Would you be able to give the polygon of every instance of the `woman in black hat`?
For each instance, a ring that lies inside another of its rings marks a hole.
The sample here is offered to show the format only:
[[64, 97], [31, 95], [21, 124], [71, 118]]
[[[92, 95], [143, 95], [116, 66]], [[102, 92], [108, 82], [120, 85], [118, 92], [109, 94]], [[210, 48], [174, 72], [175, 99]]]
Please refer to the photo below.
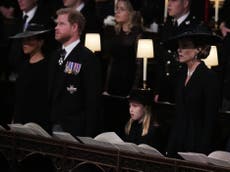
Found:
[[156, 120], [155, 116], [153, 116], [152, 111], [152, 107], [153, 99], [152, 97], [153, 93], [148, 90], [144, 90], [139, 89], [135, 90], [132, 90], [128, 99], [129, 101], [129, 108], [130, 118], [125, 127], [125, 136], [124, 140], [128, 142], [131, 142], [137, 144], [147, 144], [156, 148], [160, 151], [161, 151], [160, 133], [160, 126]]
[[49, 124], [48, 101], [48, 76], [47, 78], [48, 70], [48, 60], [45, 56], [43, 50], [44, 42], [47, 34], [49, 30], [46, 30], [43, 25], [34, 24], [30, 24], [25, 32], [19, 33], [12, 37], [11, 38], [17, 39], [21, 39], [22, 43], [22, 48], [25, 55], [25, 60], [20, 64], [20, 68], [19, 75], [16, 81], [16, 99], [13, 120], [14, 123], [20, 123], [24, 124], [30, 122], [34, 122], [42, 126], [44, 129], [49, 130]]
[[221, 38], [213, 34], [203, 25], [199, 25], [188, 31], [178, 35], [169, 40], [166, 44], [173, 48], [177, 48], [178, 58], [178, 62], [185, 64], [185, 66], [178, 77], [175, 97], [176, 103], [176, 115], [168, 145], [168, 156], [177, 157], [177, 152], [192, 152], [209, 153], [215, 149], [215, 135], [220, 97], [220, 91], [218, 77], [211, 69], [207, 68], [205, 64], [202, 60], [209, 56], [210, 46], [216, 44], [221, 41]]

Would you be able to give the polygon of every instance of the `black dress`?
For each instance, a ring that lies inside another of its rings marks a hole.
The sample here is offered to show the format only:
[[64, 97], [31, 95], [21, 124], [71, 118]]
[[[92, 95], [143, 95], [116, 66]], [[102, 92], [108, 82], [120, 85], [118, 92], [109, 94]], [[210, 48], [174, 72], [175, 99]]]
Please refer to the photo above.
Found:
[[137, 122], [139, 121], [134, 121], [132, 124], [129, 135], [125, 135], [124, 137], [124, 141], [129, 142], [130, 142], [134, 143], [138, 145], [139, 144], [147, 144], [157, 149], [162, 152], [162, 142], [160, 138], [161, 133], [160, 126], [156, 126], [152, 121], [151, 123], [148, 132], [148, 134], [144, 136], [142, 136], [142, 132], [143, 126], [142, 128], [142, 123]]
[[128, 95], [130, 91], [134, 84], [136, 72], [136, 48], [138, 36], [141, 34], [141, 30], [137, 28], [132, 28], [131, 32], [130, 33], [126, 33], [122, 31], [118, 34], [115, 33], [114, 29], [106, 31], [110, 33], [108, 35], [105, 31], [105, 41], [103, 45], [104, 45], [105, 54], [109, 57], [109, 61], [106, 79], [105, 88], [108, 92], [108, 93], [116, 95], [124, 96]]
[[217, 130], [217, 119], [220, 96], [220, 92], [218, 80], [216, 73], [207, 68], [203, 62], [199, 64], [188, 82], [186, 86], [184, 85], [186, 77], [187, 72], [187, 68], [184, 68], [179, 76], [178, 81], [176, 95], [176, 116], [171, 135], [169, 140], [168, 147], [168, 155], [175, 157], [179, 151], [186, 152], [190, 151], [191, 152], [209, 153], [215, 150], [215, 143], [217, 140], [216, 134]]
[[29, 60], [26, 60], [22, 66], [20, 71], [19, 76], [16, 82], [16, 100], [15, 105], [14, 122], [17, 123], [21, 123], [23, 124], [29, 122], [33, 122], [37, 123], [43, 127], [45, 129], [49, 131], [49, 122], [50, 120], [48, 110], [48, 78], [47, 74], [48, 68], [48, 60], [44, 59], [34, 64], [29, 63]]

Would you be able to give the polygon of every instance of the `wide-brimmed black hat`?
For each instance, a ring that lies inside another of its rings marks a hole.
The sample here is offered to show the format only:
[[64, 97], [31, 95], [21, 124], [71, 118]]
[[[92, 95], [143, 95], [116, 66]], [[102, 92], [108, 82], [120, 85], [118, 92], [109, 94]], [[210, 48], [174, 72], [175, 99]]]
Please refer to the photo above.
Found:
[[10, 37], [11, 38], [15, 38], [13, 39], [20, 38], [26, 38], [35, 36], [39, 36], [44, 35], [48, 32], [51, 30], [50, 29], [46, 29], [44, 25], [39, 24], [35, 23], [32, 23], [28, 25], [27, 29], [23, 32], [22, 32]]
[[172, 50], [176, 50], [178, 47], [178, 41], [182, 39], [188, 39], [192, 41], [197, 48], [197, 46], [212, 45], [216, 45], [222, 42], [222, 37], [211, 31], [207, 26], [203, 24], [198, 24], [200, 25], [195, 25], [189, 28], [184, 32], [178, 33], [177, 35], [170, 38], [164, 42], [164, 45], [168, 48]]
[[136, 102], [140, 103], [144, 105], [151, 105], [153, 102], [153, 91], [148, 89], [135, 89], [131, 91], [129, 96], [128, 99], [129, 102]]

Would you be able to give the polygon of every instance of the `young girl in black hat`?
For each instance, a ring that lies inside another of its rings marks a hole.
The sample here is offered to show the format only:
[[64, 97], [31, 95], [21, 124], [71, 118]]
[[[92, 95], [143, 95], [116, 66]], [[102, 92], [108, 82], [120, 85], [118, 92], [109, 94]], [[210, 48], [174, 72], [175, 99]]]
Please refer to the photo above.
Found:
[[152, 113], [152, 107], [153, 99], [152, 92], [148, 90], [132, 90], [130, 94], [129, 101], [129, 108], [130, 118], [125, 127], [125, 136], [124, 140], [127, 142], [131, 142], [137, 144], [143, 144], [141, 143], [147, 144], [156, 148], [161, 151], [160, 134], [160, 126], [157, 122]]

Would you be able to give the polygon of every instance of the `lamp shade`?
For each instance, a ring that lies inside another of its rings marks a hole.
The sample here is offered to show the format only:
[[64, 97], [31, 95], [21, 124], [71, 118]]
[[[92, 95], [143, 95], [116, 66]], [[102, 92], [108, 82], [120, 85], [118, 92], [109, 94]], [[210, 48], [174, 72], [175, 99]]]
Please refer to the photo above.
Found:
[[218, 60], [217, 47], [215, 46], [211, 46], [211, 49], [209, 55], [206, 59], [203, 60], [208, 67], [215, 66], [219, 65], [218, 64]]
[[154, 57], [154, 53], [153, 48], [154, 50], [153, 43], [152, 39], [139, 39], [138, 42], [137, 54], [137, 58], [152, 58]]
[[97, 33], [87, 33], [85, 37], [85, 46], [90, 49], [90, 50], [94, 52], [99, 51], [101, 51], [101, 46], [100, 35]]

